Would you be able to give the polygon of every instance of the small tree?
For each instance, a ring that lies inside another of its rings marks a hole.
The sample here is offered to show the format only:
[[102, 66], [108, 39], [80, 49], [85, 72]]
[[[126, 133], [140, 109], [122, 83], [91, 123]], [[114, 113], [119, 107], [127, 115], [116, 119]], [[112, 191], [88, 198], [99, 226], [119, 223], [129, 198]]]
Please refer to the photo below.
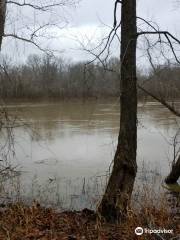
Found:
[[[138, 36], [145, 35], [157, 35], [159, 43], [164, 43], [169, 46], [176, 60], [178, 61], [178, 57], [177, 57], [171, 40], [179, 44], [180, 42], [177, 38], [167, 31], [160, 31], [147, 21], [142, 18], [136, 16], [136, 0], [115, 0], [114, 17], [114, 26], [107, 39], [107, 42], [104, 49], [107, 48], [109, 53], [109, 46], [117, 33], [117, 29], [121, 24], [121, 42], [120, 73], [121, 71], [120, 80], [120, 89], [121, 93], [120, 98], [120, 128], [117, 148], [114, 159], [114, 163], [111, 175], [101, 202], [98, 208], [99, 215], [108, 222], [119, 222], [125, 219], [132, 192], [137, 170], [136, 154], [137, 140], [137, 91], [136, 68], [136, 44]], [[143, 31], [137, 32], [137, 27], [136, 22], [139, 19], [147, 24], [153, 31]], [[121, 3], [121, 23], [117, 26], [116, 16], [117, 4]], [[173, 112], [173, 111], [177, 113], [173, 106], [160, 99], [160, 102]], [[142, 86], [138, 86], [147, 93], [149, 93]], [[95, 57], [99, 59], [103, 51]], [[154, 96], [157, 101], [158, 97]], [[113, 31], [114, 33], [112, 38]]]

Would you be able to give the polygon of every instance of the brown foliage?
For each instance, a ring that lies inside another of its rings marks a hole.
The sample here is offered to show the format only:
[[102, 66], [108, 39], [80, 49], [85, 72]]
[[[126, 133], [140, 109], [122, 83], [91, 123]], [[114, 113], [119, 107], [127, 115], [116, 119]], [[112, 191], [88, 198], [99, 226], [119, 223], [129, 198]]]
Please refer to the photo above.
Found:
[[149, 240], [158, 239], [156, 235], [145, 234], [139, 237], [134, 234], [134, 229], [138, 226], [150, 228], [149, 224], [155, 228], [159, 228], [174, 229], [174, 235], [162, 235], [162, 239], [170, 239], [176, 236], [180, 231], [180, 225], [177, 220], [167, 209], [167, 207], [162, 207], [158, 208], [151, 206], [145, 206], [141, 208], [141, 210], [135, 212], [131, 210], [128, 211], [127, 221], [119, 225], [102, 224], [98, 225], [96, 221], [96, 215], [93, 211], [86, 209], [79, 212], [75, 212], [69, 211], [60, 213], [50, 208], [44, 208], [35, 202], [32, 207], [29, 207], [19, 203], [17, 204], [8, 206], [0, 211], [0, 240], [33, 240], [37, 239], [46, 240], [96, 240], [94, 239], [103, 240], [137, 240], [135, 239]]

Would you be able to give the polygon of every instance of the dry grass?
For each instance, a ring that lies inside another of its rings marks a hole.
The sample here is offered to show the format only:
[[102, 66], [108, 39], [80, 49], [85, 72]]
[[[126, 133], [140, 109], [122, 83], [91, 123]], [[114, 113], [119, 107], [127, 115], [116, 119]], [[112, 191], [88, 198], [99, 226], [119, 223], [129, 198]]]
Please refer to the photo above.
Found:
[[[96, 220], [96, 215], [93, 211], [85, 209], [78, 212], [66, 211], [68, 212], [58, 212], [49, 208], [43, 208], [37, 203], [33, 203], [32, 206], [26, 206], [21, 203], [13, 204], [1, 209], [0, 214], [0, 240], [37, 240], [35, 239], [48, 240], [91, 240], [97, 239], [100, 240], [131, 240], [140, 239], [145, 240], [168, 239], [174, 240], [176, 239], [180, 239], [180, 224], [178, 212], [172, 211], [171, 204], [164, 197], [160, 198], [158, 204], [153, 202], [146, 194], [141, 200], [141, 207], [128, 209], [127, 220], [126, 222], [119, 225], [101, 224], [101, 227], [97, 227]], [[172, 234], [144, 234], [141, 236], [136, 236], [134, 231], [137, 226], [150, 229], [173, 229], [174, 233]]]

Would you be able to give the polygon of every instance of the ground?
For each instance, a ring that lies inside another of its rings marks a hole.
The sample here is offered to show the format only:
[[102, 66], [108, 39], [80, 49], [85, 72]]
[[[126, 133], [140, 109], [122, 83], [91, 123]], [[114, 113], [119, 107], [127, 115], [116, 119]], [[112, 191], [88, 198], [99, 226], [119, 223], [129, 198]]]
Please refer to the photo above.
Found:
[[[97, 215], [91, 210], [85, 209], [81, 211], [73, 211], [59, 212], [49, 208], [41, 207], [39, 203], [34, 202], [32, 206], [26, 206], [21, 203], [13, 204], [6, 206], [2, 206], [0, 212], [0, 240], [96, 240], [133, 240], [140, 239], [144, 240], [163, 239], [180, 239], [180, 224], [179, 217], [168, 211], [166, 207], [157, 209], [155, 206], [148, 207], [148, 206], [142, 208], [135, 212], [129, 209], [126, 222], [119, 225], [108, 224], [97, 222]], [[134, 231], [137, 226], [140, 226], [144, 228], [160, 228], [173, 229], [174, 233], [172, 234], [165, 234], [158, 237], [158, 234], [144, 234], [140, 236], [135, 235]]]

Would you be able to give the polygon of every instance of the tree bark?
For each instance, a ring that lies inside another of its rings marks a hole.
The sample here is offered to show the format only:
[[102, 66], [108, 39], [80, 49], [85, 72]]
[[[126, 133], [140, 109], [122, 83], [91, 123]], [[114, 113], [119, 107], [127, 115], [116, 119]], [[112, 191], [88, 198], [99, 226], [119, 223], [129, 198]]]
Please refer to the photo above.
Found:
[[1, 49], [2, 41], [4, 33], [5, 20], [6, 10], [6, 0], [0, 0], [0, 51]]
[[172, 184], [176, 183], [178, 179], [180, 176], [180, 154], [175, 164], [173, 164], [172, 169], [170, 173], [165, 180], [166, 184]]
[[120, 84], [121, 88], [120, 107], [120, 128], [117, 148], [114, 159], [114, 163], [111, 175], [104, 195], [98, 209], [99, 214], [106, 222], [120, 222], [126, 217], [127, 209], [129, 202], [130, 201], [137, 170], [136, 156], [137, 142], [137, 92], [136, 69], [136, 46], [137, 38], [136, 15], [136, 0], [123, 0], [121, 10], [121, 75]]

